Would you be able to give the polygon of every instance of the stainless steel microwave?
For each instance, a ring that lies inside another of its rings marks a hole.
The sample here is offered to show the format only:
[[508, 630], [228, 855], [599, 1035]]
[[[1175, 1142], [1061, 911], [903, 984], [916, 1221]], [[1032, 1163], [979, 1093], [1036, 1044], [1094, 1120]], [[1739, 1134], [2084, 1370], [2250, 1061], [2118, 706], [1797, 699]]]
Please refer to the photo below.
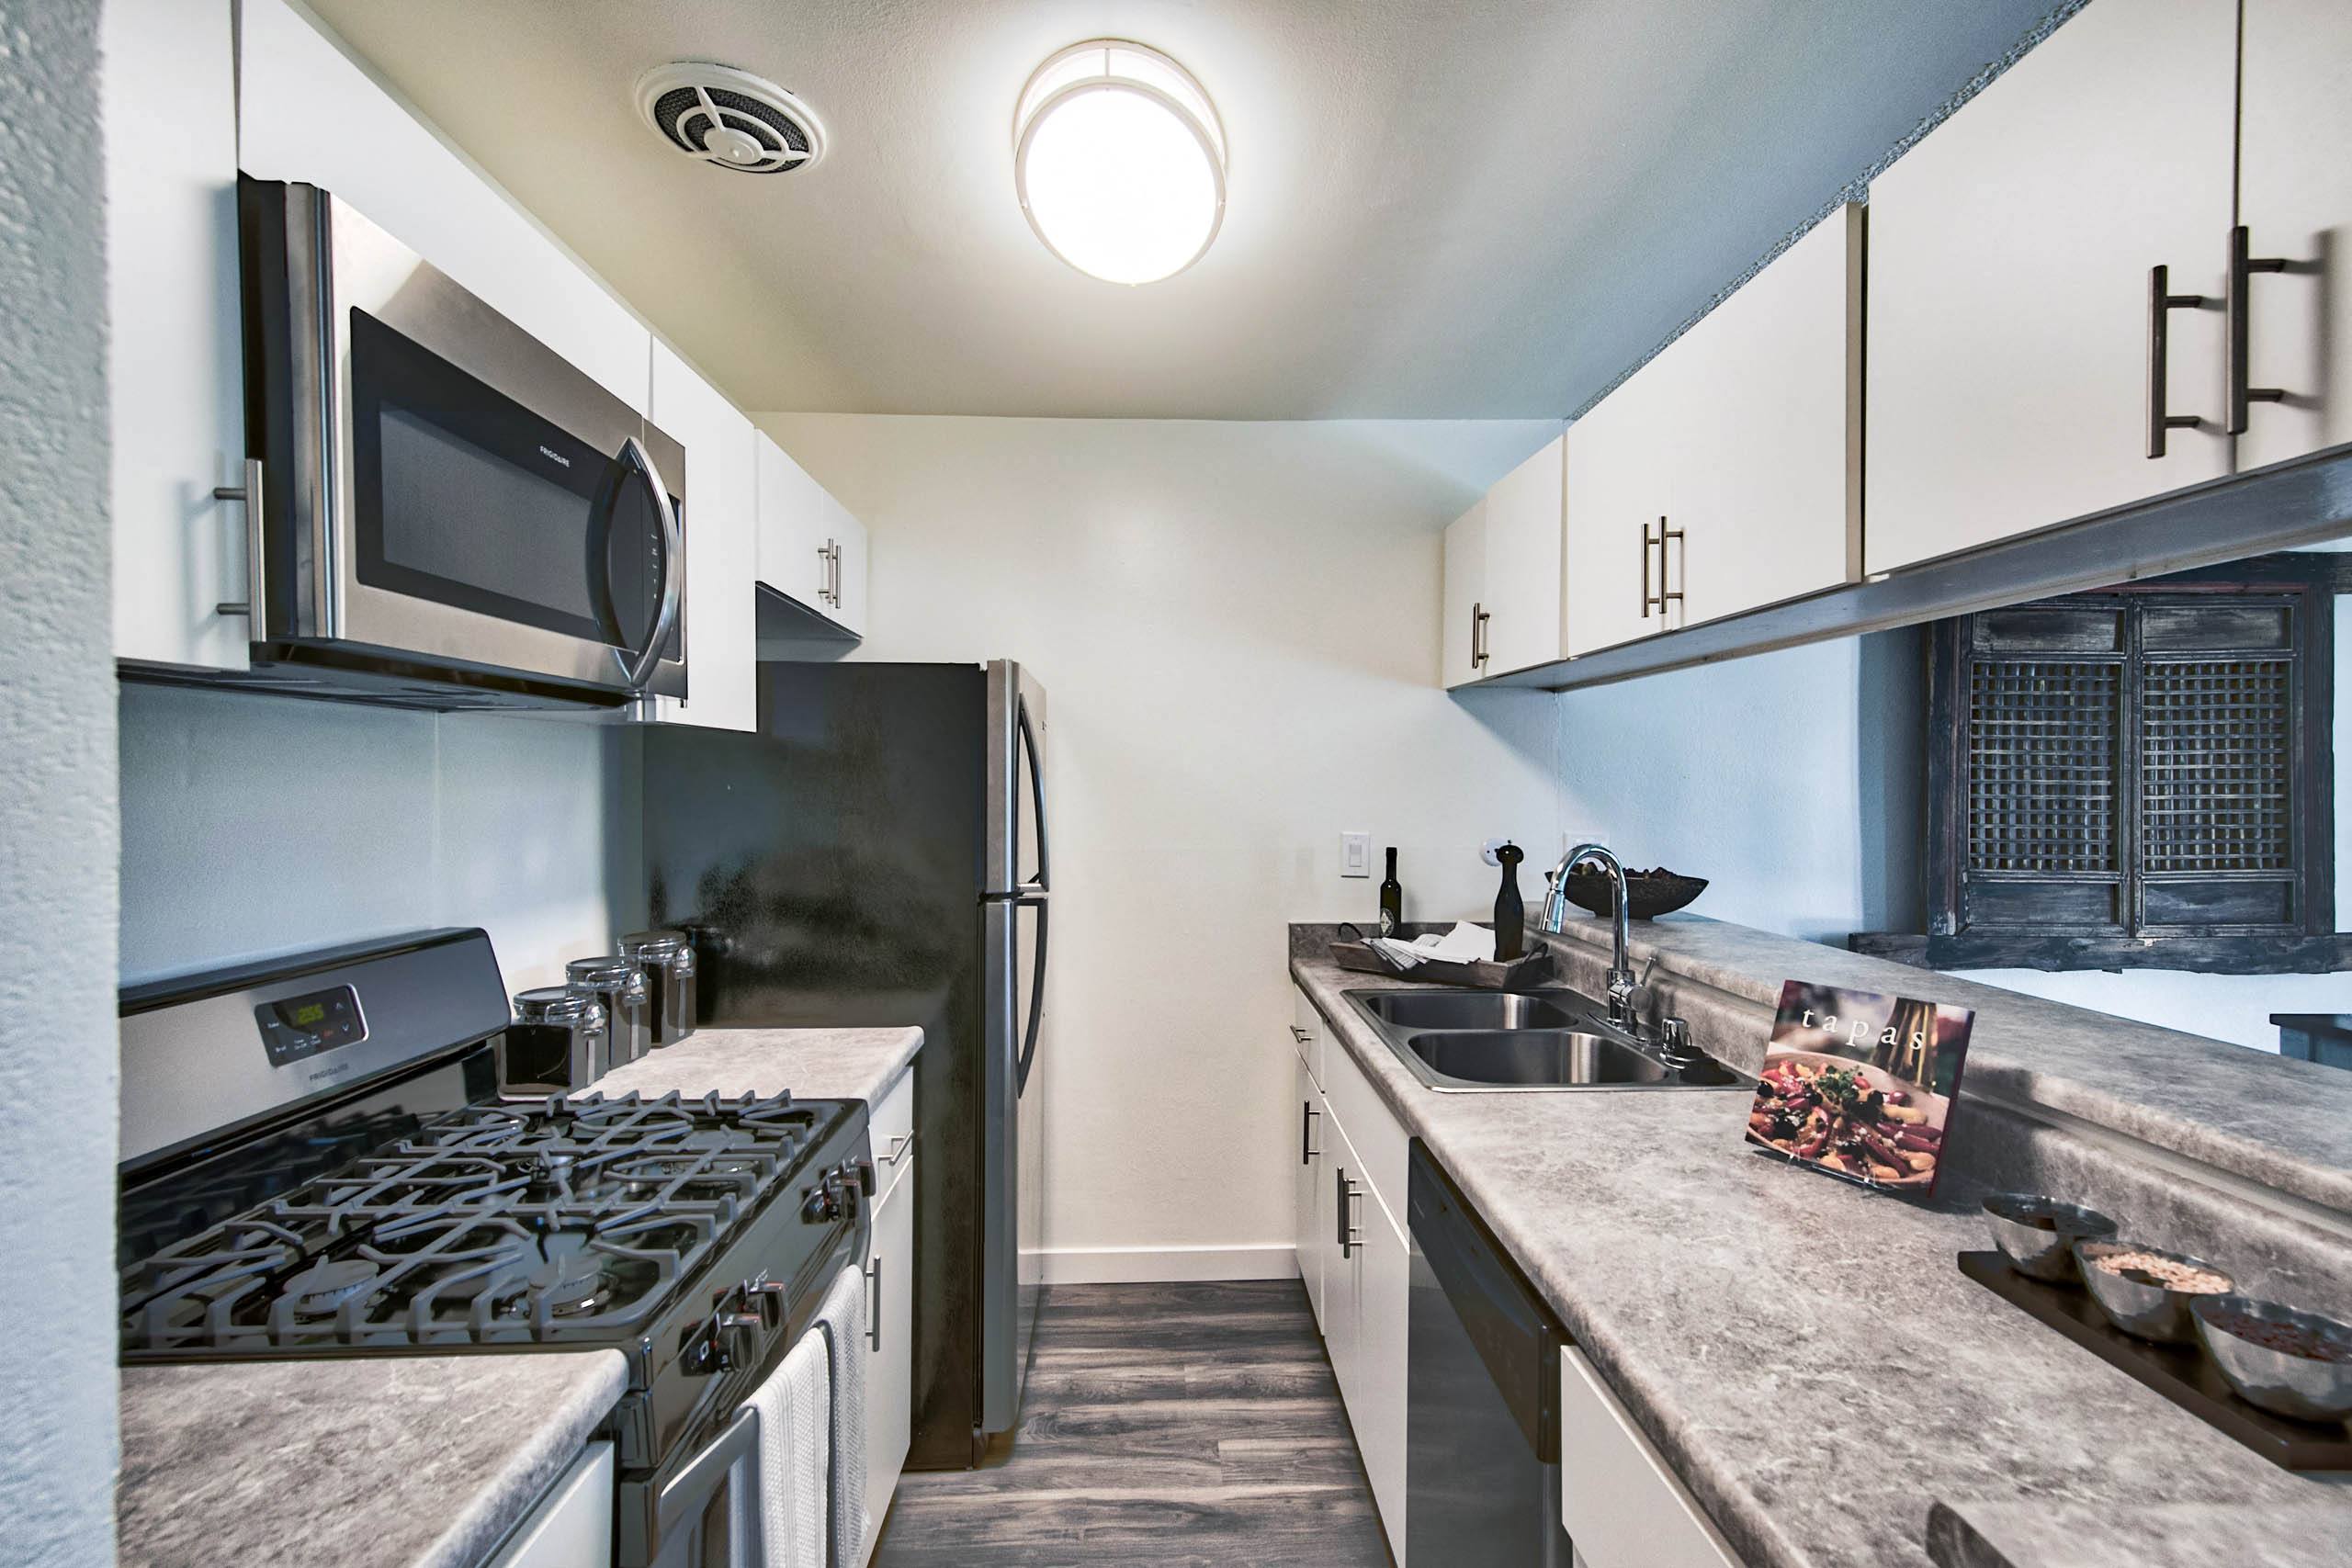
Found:
[[246, 359], [252, 672], [243, 682], [421, 707], [566, 705], [641, 710], [650, 695], [684, 696], [687, 674], [684, 449], [626, 402], [330, 193], [308, 185], [241, 178], [239, 193]]

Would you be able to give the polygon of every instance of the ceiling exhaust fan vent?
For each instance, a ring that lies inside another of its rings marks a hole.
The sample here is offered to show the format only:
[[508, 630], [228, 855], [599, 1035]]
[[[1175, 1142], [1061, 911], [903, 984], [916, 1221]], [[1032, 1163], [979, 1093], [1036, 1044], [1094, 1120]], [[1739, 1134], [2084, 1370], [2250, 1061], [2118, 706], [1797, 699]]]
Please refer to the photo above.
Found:
[[747, 73], [713, 63], [679, 62], [655, 67], [638, 79], [637, 96], [641, 116], [665, 140], [688, 156], [735, 172], [771, 174], [805, 168], [820, 161], [826, 148], [823, 128], [816, 114], [792, 92]]

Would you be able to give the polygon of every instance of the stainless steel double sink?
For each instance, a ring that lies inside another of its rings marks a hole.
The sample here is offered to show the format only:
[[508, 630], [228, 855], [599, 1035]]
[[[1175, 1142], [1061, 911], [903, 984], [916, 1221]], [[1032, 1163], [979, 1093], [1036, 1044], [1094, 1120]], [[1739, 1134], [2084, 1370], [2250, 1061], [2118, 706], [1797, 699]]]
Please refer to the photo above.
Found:
[[1656, 1089], [1741, 1088], [1748, 1081], [1706, 1055], [1669, 1060], [1654, 1047], [1609, 1023], [1601, 1005], [1566, 988], [1551, 988], [1523, 992], [1354, 990], [1344, 994], [1413, 1075], [1430, 1089], [1448, 1092], [1555, 1089]]

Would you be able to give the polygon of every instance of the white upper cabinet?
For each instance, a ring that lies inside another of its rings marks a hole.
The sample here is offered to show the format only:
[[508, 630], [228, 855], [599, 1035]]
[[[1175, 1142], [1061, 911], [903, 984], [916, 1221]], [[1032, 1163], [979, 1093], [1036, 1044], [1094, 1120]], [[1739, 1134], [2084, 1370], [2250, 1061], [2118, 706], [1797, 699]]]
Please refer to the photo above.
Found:
[[334, 193], [644, 414], [650, 398], [650, 330], [502, 191], [283, 0], [243, 0], [240, 27], [239, 162], [255, 177], [311, 183]]
[[246, 668], [249, 621], [218, 606], [246, 600], [246, 508], [241, 501], [214, 499], [213, 490], [243, 485], [243, 423], [236, 201], [235, 63], [231, 6], [167, 0], [116, 0], [104, 10], [102, 96], [106, 154], [115, 652], [123, 659], [233, 671]]
[[758, 578], [762, 583], [856, 636], [864, 634], [868, 567], [865, 525], [764, 433], [758, 433]]
[[2245, 274], [2248, 388], [2278, 389], [2283, 400], [2247, 402], [2236, 458], [2242, 470], [2352, 440], [2352, 11], [2340, 0], [2245, 0], [2243, 28], [2243, 90], [2239, 153], [2239, 221], [2245, 226], [2249, 257], [2285, 262], [2281, 269]]
[[652, 344], [651, 421], [684, 446], [686, 453], [684, 526], [686, 575], [688, 696], [684, 702], [660, 698], [661, 718], [746, 731], [756, 728], [756, 432], [750, 421], [670, 349], [657, 341]]
[[1474, 682], [1490, 672], [1491, 666], [1485, 655], [1487, 607], [1484, 602], [1487, 556], [1487, 501], [1482, 498], [1445, 530], [1442, 546], [1441, 684], [1450, 689]]
[[1575, 656], [1680, 626], [1685, 603], [1668, 597], [1667, 579], [1682, 568], [1683, 540], [1672, 537], [1677, 424], [1688, 394], [1683, 371], [1691, 333], [1685, 333], [1568, 427], [1566, 445], [1566, 516], [1563, 551], [1565, 650]]
[[[2076, 14], [1881, 175], [1871, 189], [1866, 568], [1876, 573], [2223, 475], [2231, 460], [2222, 415], [2224, 257], [2232, 209], [2237, 11], [2235, 0], [2098, 0]], [[2203, 296], [2213, 307], [2152, 310], [2152, 268], [2167, 267], [2166, 294]], [[2308, 118], [2290, 127], [2300, 162], [2337, 164]], [[2150, 458], [2152, 404], [2161, 398], [2163, 413], [2204, 421], [2165, 432], [2165, 457]], [[2152, 377], [2152, 314], [2165, 318], [2165, 374]]]
[[1564, 437], [1557, 435], [1494, 485], [1486, 498], [1484, 603], [1490, 618], [1485, 629], [1486, 674], [1501, 674], [1563, 658], [1561, 577]]
[[1672, 589], [1686, 595], [1677, 607], [1691, 625], [1835, 587], [1859, 576], [1861, 515], [1863, 210], [1849, 205], [1824, 220], [1695, 325], [1679, 343], [1679, 400], [1673, 422], [1672, 497], [1663, 509], [1672, 533]]

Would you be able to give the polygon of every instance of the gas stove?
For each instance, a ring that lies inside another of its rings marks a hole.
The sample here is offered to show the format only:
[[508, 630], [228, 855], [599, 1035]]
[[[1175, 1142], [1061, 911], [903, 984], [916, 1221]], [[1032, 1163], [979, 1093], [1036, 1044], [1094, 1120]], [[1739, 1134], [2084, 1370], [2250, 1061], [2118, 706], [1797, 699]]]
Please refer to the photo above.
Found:
[[[740, 1095], [496, 1100], [491, 1041], [506, 1022], [505, 990], [484, 934], [443, 931], [125, 993], [120, 1348], [123, 1363], [613, 1348], [628, 1360], [628, 1391], [607, 1423], [618, 1460], [617, 1551], [623, 1567], [700, 1557], [713, 1481], [710, 1454], [750, 1394], [810, 1325], [828, 1285], [865, 1257], [872, 1171], [863, 1103]], [[330, 1043], [311, 1019], [354, 1020]]]

